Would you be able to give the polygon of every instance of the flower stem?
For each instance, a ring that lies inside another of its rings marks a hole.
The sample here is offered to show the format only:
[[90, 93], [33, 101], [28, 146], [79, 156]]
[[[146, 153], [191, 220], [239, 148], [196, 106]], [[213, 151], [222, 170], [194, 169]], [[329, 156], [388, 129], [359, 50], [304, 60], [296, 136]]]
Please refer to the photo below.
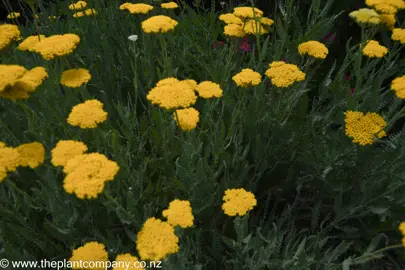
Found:
[[388, 250], [399, 248], [403, 247], [402, 246], [402, 244], [396, 244], [398, 245], [394, 245], [388, 246], [386, 247], [376, 251], [359, 257], [353, 260], [352, 263], [354, 264], [359, 263], [357, 262], [373, 256]]

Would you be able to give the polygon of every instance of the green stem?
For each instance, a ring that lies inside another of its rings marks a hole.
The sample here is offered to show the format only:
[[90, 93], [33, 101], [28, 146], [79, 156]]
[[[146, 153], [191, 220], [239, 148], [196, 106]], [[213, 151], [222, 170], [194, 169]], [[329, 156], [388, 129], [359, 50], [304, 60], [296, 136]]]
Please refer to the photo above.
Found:
[[388, 246], [386, 247], [371, 253], [364, 255], [353, 260], [352, 263], [355, 264], [359, 261], [363, 260], [370, 257], [374, 256], [385, 251], [393, 249], [400, 248], [402, 247], [402, 244], [398, 244], [396, 245]]
[[11, 182], [13, 181], [8, 180], [4, 182], [6, 183], [6, 185], [11, 188], [11, 189], [24, 196], [29, 195], [26, 192], [16, 186], [15, 183]]
[[163, 67], [165, 70], [166, 77], [172, 76], [171, 75], [171, 71], [169, 65], [169, 61], [167, 51], [167, 45], [165, 41], [163, 39], [163, 35], [160, 35], [159, 38], [160, 44], [162, 49], [163, 55], [164, 66]]
[[34, 22], [38, 38], [40, 41], [40, 33], [38, 23], [37, 18], [35, 18], [36, 13], [35, 11], [34, 4], [29, 4], [30, 7], [34, 17]]
[[139, 226], [139, 224], [136, 220], [121, 204], [106, 191], [103, 192], [105, 193], [103, 193], [106, 198], [118, 208], [126, 214], [132, 221], [132, 222], [138, 226]]

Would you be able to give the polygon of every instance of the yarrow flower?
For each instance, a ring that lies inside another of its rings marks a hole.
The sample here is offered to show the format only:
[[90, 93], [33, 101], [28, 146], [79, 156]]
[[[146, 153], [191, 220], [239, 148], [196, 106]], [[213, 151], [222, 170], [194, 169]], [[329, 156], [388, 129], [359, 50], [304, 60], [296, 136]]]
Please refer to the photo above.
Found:
[[154, 88], [151, 89], [147, 95], [147, 100], [153, 104], [165, 109], [169, 109], [186, 108], [196, 103], [197, 97], [195, 94], [193, 86], [186, 82], [177, 80], [176, 78], [166, 78], [166, 79], [159, 81]]
[[31, 143], [23, 144], [15, 148], [19, 154], [18, 161], [18, 165], [24, 167], [29, 167], [33, 169], [44, 163], [45, 155], [45, 149], [43, 145], [38, 142], [35, 142]]
[[[72, 265], [77, 267], [77, 266], [81, 265], [81, 262], [95, 262], [99, 263], [104, 262], [107, 264], [108, 260], [108, 254], [103, 244], [93, 241], [94, 242], [89, 242], [82, 246], [74, 250], [73, 250], [71, 258], [69, 260], [72, 264]], [[81, 270], [81, 268], [73, 268], [71, 269], [77, 270]], [[102, 267], [100, 270], [105, 268], [106, 267]]]
[[402, 242], [403, 247], [405, 248], [405, 222], [401, 222], [398, 228], [400, 232], [403, 237], [401, 242]]
[[7, 88], [5, 87], [13, 86], [27, 71], [24, 67], [17, 65], [8, 65], [0, 64], [0, 92], [2, 92]]
[[405, 75], [402, 76], [394, 79], [391, 84], [391, 88], [395, 93], [397, 97], [401, 99], [405, 99]]
[[177, 253], [179, 249], [178, 243], [179, 239], [175, 234], [174, 228], [169, 224], [158, 219], [152, 217], [147, 220], [146, 221], [137, 236], [136, 247], [140, 257], [143, 260], [161, 260], [165, 258], [171, 254]]
[[396, 18], [394, 14], [380, 14], [380, 16], [381, 24], [385, 25], [389, 30], [393, 30], [395, 26], [396, 20]]
[[22, 15], [18, 12], [13, 12], [7, 15], [8, 20], [9, 19], [16, 19], [20, 17]]
[[396, 28], [392, 30], [392, 34], [391, 39], [395, 41], [399, 41], [401, 44], [405, 44], [405, 29], [400, 28]]
[[0, 149], [0, 183], [3, 182], [6, 177], [8, 172], [12, 172], [16, 171], [18, 165], [19, 159], [19, 152], [15, 149], [11, 147], [6, 147], [4, 143], [2, 143], [3, 145]]
[[381, 138], [387, 135], [383, 129], [387, 124], [385, 120], [381, 116], [376, 113], [369, 112], [364, 115], [362, 112], [352, 111], [346, 111], [345, 114], [345, 132], [348, 137], [352, 138], [353, 143], [357, 143], [363, 146], [365, 145], [369, 145], [374, 143], [374, 136]]
[[296, 65], [292, 64], [288, 64], [282, 61], [276, 61], [269, 64], [270, 68], [265, 72], [266, 76], [270, 78], [272, 83], [278, 87], [286, 88], [297, 82], [305, 80], [306, 74], [299, 69]]
[[179, 109], [174, 112], [173, 115], [177, 125], [178, 126], [184, 131], [190, 131], [196, 128], [197, 125], [199, 121], [199, 111], [193, 108], [186, 108], [184, 109]]
[[127, 10], [132, 14], [146, 14], [153, 9], [153, 6], [146, 4], [141, 3], [135, 4], [129, 3], [125, 3], [120, 6], [120, 10]]
[[251, 69], [247, 68], [248, 69], [242, 69], [242, 71], [231, 78], [233, 79], [233, 80], [238, 86], [248, 88], [246, 87], [255, 86], [261, 83], [261, 74]]
[[301, 43], [298, 47], [298, 51], [300, 55], [304, 55], [306, 54], [315, 58], [321, 59], [325, 59], [328, 54], [328, 49], [324, 44], [317, 41], [306, 41], [308, 42]]
[[46, 37], [43, 35], [32, 35], [34, 36], [30, 36], [25, 39], [19, 44], [18, 49], [22, 51], [34, 51], [34, 46], [43, 39]]
[[149, 18], [146, 20], [142, 22], [142, 28], [145, 33], [165, 33], [169, 31], [174, 29], [178, 24], [179, 23], [175, 20], [171, 19], [170, 17], [162, 15], [158, 15]]
[[217, 98], [222, 97], [223, 93], [223, 91], [220, 86], [219, 84], [209, 81], [203, 81], [198, 84], [195, 90], [198, 92], [199, 96], [200, 97], [206, 99], [213, 98]]
[[179, 7], [177, 3], [173, 2], [169, 2], [167, 3], [162, 3], [161, 6], [162, 8], [167, 9], [174, 9]]
[[9, 24], [3, 24], [1, 25], [0, 26], [0, 50], [1, 50], [10, 45], [11, 42], [19, 39], [21, 34], [21, 33], [17, 25]]
[[229, 24], [224, 27], [224, 34], [228, 36], [243, 37], [247, 34], [244, 31], [242, 26], [237, 24]]
[[132, 35], [128, 36], [128, 38], [129, 40], [134, 42], [138, 40], [138, 35]]
[[70, 54], [75, 50], [80, 41], [79, 35], [74, 34], [66, 34], [62, 35], [54, 35], [43, 39], [39, 42], [33, 47], [33, 51], [39, 53], [45, 60], [50, 60], [58, 56], [62, 56]]
[[248, 7], [238, 7], [234, 8], [233, 14], [238, 17], [243, 19], [250, 18], [260, 17], [263, 15], [263, 11], [260, 10], [256, 8]]
[[366, 8], [362, 8], [362, 9], [357, 10], [350, 13], [349, 16], [353, 19], [359, 24], [367, 24], [376, 25], [380, 23], [380, 16], [378, 13], [371, 9]]
[[367, 56], [371, 58], [381, 58], [388, 53], [388, 49], [385, 47], [380, 45], [378, 41], [373, 40], [369, 40], [371, 41], [368, 41], [366, 46], [364, 47], [362, 51], [363, 55]]
[[219, 16], [219, 20], [223, 21], [227, 24], [232, 24], [243, 25], [243, 21], [239, 18], [234, 15], [235, 14], [230, 13], [226, 13]]
[[77, 12], [73, 14], [73, 17], [78, 18], [86, 16], [90, 16], [95, 15], [98, 13], [95, 9], [85, 9], [87, 10]]
[[[120, 254], [116, 256], [115, 261], [117, 266], [112, 269], [113, 270], [132, 270], [134, 269], [143, 270], [144, 268], [140, 266], [139, 259], [135, 256], [134, 256], [129, 253], [125, 253], [127, 254]], [[127, 267], [128, 265], [128, 269]]]
[[224, 203], [222, 204], [222, 208], [225, 214], [229, 216], [243, 216], [249, 211], [253, 209], [257, 204], [256, 198], [253, 193], [249, 192], [242, 188], [237, 189], [227, 189], [224, 194], [223, 199]]
[[72, 10], [77, 10], [84, 9], [87, 5], [88, 4], [84, 1], [79, 1], [73, 4], [69, 5], [69, 9]]
[[162, 215], [166, 218], [168, 223], [173, 226], [179, 226], [183, 228], [185, 228], [193, 226], [194, 217], [192, 213], [192, 209], [189, 201], [175, 199], [169, 204], [169, 208], [165, 210], [163, 210]]
[[89, 153], [75, 156], [67, 162], [63, 170], [66, 174], [63, 184], [65, 191], [70, 194], [74, 194], [81, 199], [90, 199], [97, 198], [99, 194], [103, 191], [105, 183], [109, 181], [112, 181], [119, 170], [119, 165], [115, 162], [110, 160], [105, 156], [99, 153]]
[[67, 119], [68, 123], [73, 126], [77, 126], [83, 129], [96, 128], [98, 124], [103, 123], [107, 118], [108, 113], [103, 110], [103, 103], [95, 99], [91, 100], [88, 100], [73, 107], [72, 110]]
[[60, 140], [56, 145], [51, 151], [51, 162], [55, 167], [60, 166], [65, 166], [69, 160], [70, 160], [77, 156], [84, 154], [88, 149], [88, 148], [83, 142], [71, 140]]
[[267, 33], [270, 31], [265, 27], [260, 23], [260, 22], [253, 19], [249, 19], [251, 20], [247, 20], [242, 28], [245, 33], [247, 34], [251, 34], [255, 35], [258, 34], [262, 35]]
[[65, 86], [73, 88], [77, 88], [88, 82], [91, 78], [91, 75], [87, 69], [80, 68], [78, 69], [71, 69], [63, 72], [62, 75], [60, 83]]

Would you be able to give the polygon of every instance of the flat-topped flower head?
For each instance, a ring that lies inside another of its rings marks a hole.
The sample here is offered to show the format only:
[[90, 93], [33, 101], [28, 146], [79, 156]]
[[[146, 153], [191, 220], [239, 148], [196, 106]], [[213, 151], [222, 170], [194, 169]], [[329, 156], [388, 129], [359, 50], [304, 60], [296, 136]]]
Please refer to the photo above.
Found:
[[255, 35], [258, 34], [262, 35], [267, 33], [269, 32], [268, 28], [263, 26], [258, 20], [250, 19], [249, 21], [248, 19], [242, 28], [243, 30], [246, 34], [251, 34]]
[[401, 222], [398, 228], [400, 232], [404, 237], [405, 235], [405, 222]]
[[120, 254], [116, 256], [115, 261], [117, 266], [112, 269], [113, 270], [143, 270], [146, 269], [140, 266], [141, 265], [139, 259], [135, 256], [134, 256], [129, 253], [124, 253], [126, 254]]
[[74, 194], [81, 199], [92, 199], [97, 198], [99, 194], [103, 191], [105, 183], [114, 180], [115, 175], [119, 172], [119, 167], [117, 163], [108, 159], [105, 155], [98, 153], [89, 153], [75, 156], [67, 162], [63, 170], [66, 174], [63, 184], [65, 191], [70, 194]]
[[72, 110], [67, 119], [68, 123], [73, 126], [77, 126], [83, 129], [96, 128], [99, 124], [104, 122], [107, 118], [108, 113], [103, 110], [103, 103], [95, 99], [91, 100], [88, 100], [73, 107]]
[[175, 78], [166, 78], [166, 79], [159, 81], [155, 87], [151, 89], [147, 95], [147, 100], [151, 102], [152, 104], [160, 106], [162, 108], [170, 110], [171, 109], [186, 108], [196, 103], [197, 97], [191, 84], [186, 82], [180, 81]]
[[348, 137], [352, 138], [353, 143], [357, 143], [363, 146], [366, 145], [370, 145], [374, 143], [374, 136], [379, 138], [386, 136], [385, 130], [381, 130], [386, 127], [387, 123], [381, 116], [373, 112], [369, 112], [365, 114], [361, 112], [353, 111], [346, 111], [345, 114], [345, 132]]
[[4, 181], [7, 175], [7, 172], [12, 172], [16, 171], [16, 170], [19, 165], [19, 152], [14, 148], [4, 146], [0, 148], [0, 182]]
[[22, 51], [34, 51], [34, 46], [43, 39], [46, 37], [43, 35], [32, 35], [34, 36], [30, 36], [25, 39], [19, 44], [18, 49]]
[[88, 82], [91, 78], [91, 74], [90, 73], [87, 69], [79, 68], [77, 69], [71, 69], [63, 72], [62, 75], [60, 83], [65, 86], [73, 88], [77, 88], [83, 85]]
[[174, 29], [178, 24], [178, 22], [165, 15], [159, 15], [151, 17], [150, 18], [142, 22], [142, 28], [145, 33], [165, 33], [170, 31]]
[[8, 65], [0, 64], [0, 92], [1, 92], [5, 91], [7, 87], [10, 87], [16, 84], [17, 82], [27, 71], [24, 67], [17, 65]]
[[[82, 246], [74, 250], [73, 250], [71, 258], [69, 260], [72, 264], [73, 266], [77, 265], [76, 267], [83, 262], [92, 262], [100, 264], [104, 261], [107, 265], [108, 259], [108, 254], [106, 250], [104, 245], [100, 243], [92, 241], [93, 242], [89, 242]], [[99, 270], [104, 269], [106, 268], [101, 265], [102, 268], [92, 268]], [[79, 268], [72, 268], [75, 270], [79, 270]]]
[[69, 160], [79, 155], [81, 155], [85, 153], [88, 149], [88, 148], [83, 142], [71, 140], [60, 140], [56, 145], [51, 151], [51, 162], [55, 167], [60, 166], [65, 166]]
[[238, 7], [234, 8], [233, 14], [238, 17], [243, 19], [250, 18], [260, 17], [263, 15], [263, 11], [260, 10], [256, 8], [248, 7]]
[[256, 18], [262, 25], [266, 26], [270, 26], [274, 24], [274, 20], [271, 19], [266, 17], [259, 17], [261, 18]]
[[272, 83], [276, 86], [281, 88], [285, 88], [290, 86], [296, 82], [305, 80], [306, 74], [299, 69], [296, 65], [292, 64], [288, 64], [282, 61], [276, 61], [269, 64], [269, 69], [265, 72], [266, 76], [270, 78]]
[[39, 53], [44, 59], [48, 60], [73, 53], [77, 46], [80, 42], [80, 37], [75, 34], [66, 34], [62, 35], [54, 35], [43, 39], [39, 42], [33, 47], [33, 51]]
[[362, 9], [357, 10], [350, 13], [349, 16], [353, 19], [359, 24], [368, 25], [366, 24], [372, 25], [376, 25], [380, 23], [380, 16], [378, 13], [371, 9], [366, 8], [362, 8]]
[[391, 88], [395, 93], [397, 97], [401, 99], [405, 99], [405, 75], [398, 77], [393, 80], [391, 84]]
[[232, 13], [227, 13], [219, 16], [219, 20], [220, 20], [226, 23], [227, 24], [232, 24], [243, 25], [243, 20], [238, 17], [237, 17]]
[[167, 3], [162, 3], [161, 6], [162, 8], [167, 9], [175, 9], [179, 7], [177, 3], [173, 2], [169, 2]]
[[178, 126], [184, 131], [190, 131], [195, 129], [199, 121], [199, 111], [194, 108], [187, 108], [183, 109], [179, 109], [174, 112], [173, 115], [177, 125]]
[[261, 83], [261, 74], [249, 68], [245, 68], [247, 69], [242, 69], [242, 71], [231, 78], [233, 79], [233, 80], [238, 86], [246, 88], [251, 86], [255, 86]]
[[392, 6], [399, 10], [401, 9], [405, 9], [405, 1], [403, 0], [366, 0], [365, 3], [365, 4], [371, 8], [373, 8], [378, 5], [382, 5], [383, 4]]
[[168, 223], [173, 226], [179, 226], [183, 228], [187, 228], [193, 226], [194, 217], [192, 213], [192, 209], [189, 201], [175, 199], [169, 204], [169, 208], [165, 210], [163, 210], [162, 215], [166, 218]]
[[20, 17], [22, 15], [18, 12], [13, 12], [7, 15], [8, 20], [9, 19], [16, 19]]
[[1, 50], [10, 45], [12, 41], [15, 41], [19, 39], [21, 34], [21, 33], [17, 25], [9, 24], [1, 24], [0, 27], [0, 50]]
[[83, 9], [87, 6], [87, 2], [83, 1], [79, 1], [73, 4], [70, 4], [69, 7], [70, 10], [79, 10]]
[[139, 3], [135, 4], [129, 3], [125, 3], [120, 6], [121, 11], [122, 10], [127, 10], [132, 14], [146, 14], [153, 9], [153, 6], [147, 4]]
[[179, 249], [178, 243], [180, 239], [176, 236], [174, 228], [169, 224], [153, 217], [146, 220], [140, 232], [138, 233], [136, 243], [136, 247], [139, 255], [142, 260], [149, 260], [153, 261], [165, 259], [168, 255], [177, 253]]
[[87, 10], [77, 12], [73, 14], [73, 17], [78, 18], [86, 16], [92, 16], [97, 14], [98, 12], [94, 9], [85, 9]]
[[401, 44], [405, 44], [405, 29], [399, 28], [395, 28], [392, 30], [392, 34], [391, 39], [395, 41], [399, 41]]
[[396, 18], [395, 14], [380, 14], [380, 16], [381, 24], [386, 26], [388, 29], [392, 31], [394, 29], [396, 21]]
[[238, 24], [229, 24], [224, 27], [224, 34], [228, 36], [240, 37], [244, 37], [246, 34], [243, 29], [243, 26]]
[[388, 49], [385, 47], [380, 45], [378, 41], [373, 40], [369, 40], [366, 45], [363, 49], [362, 51], [363, 55], [372, 58], [381, 58], [387, 54], [388, 53]]
[[223, 91], [220, 86], [219, 84], [209, 81], [202, 81], [204, 82], [200, 82], [195, 89], [198, 93], [199, 97], [206, 99], [213, 98], [217, 98], [222, 97], [223, 93]]
[[328, 49], [323, 43], [316, 41], [306, 41], [308, 42], [301, 43], [298, 47], [298, 51], [300, 55], [308, 55], [318, 59], [325, 59], [328, 54], [329, 50]]
[[251, 210], [257, 205], [257, 201], [253, 193], [249, 192], [242, 188], [237, 189], [229, 189], [225, 190], [225, 193], [223, 197], [223, 201], [222, 208], [225, 214], [229, 216], [244, 216], [247, 212]]
[[32, 143], [23, 144], [15, 148], [18, 152], [19, 154], [18, 161], [18, 165], [24, 167], [29, 167], [33, 169], [44, 163], [45, 155], [45, 149], [43, 145], [38, 142], [34, 142]]

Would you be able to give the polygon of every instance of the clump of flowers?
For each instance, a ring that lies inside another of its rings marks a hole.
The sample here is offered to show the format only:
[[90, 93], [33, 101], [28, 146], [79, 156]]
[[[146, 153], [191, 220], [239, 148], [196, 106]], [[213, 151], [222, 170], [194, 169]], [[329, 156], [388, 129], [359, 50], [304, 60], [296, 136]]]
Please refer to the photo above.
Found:
[[98, 12], [94, 9], [85, 9], [87, 10], [77, 12], [73, 14], [73, 17], [78, 18], [86, 16], [90, 16], [98, 14], [96, 13]]
[[83, 129], [96, 128], [98, 124], [103, 123], [107, 118], [108, 113], [103, 110], [103, 103], [95, 99], [91, 100], [88, 100], [73, 107], [72, 110], [67, 119], [68, 123], [73, 126], [77, 126]]
[[286, 88], [297, 82], [305, 80], [306, 74], [299, 69], [296, 65], [292, 64], [288, 64], [283, 61], [276, 61], [269, 64], [269, 69], [265, 73], [267, 77], [271, 79], [272, 84], [276, 85], [278, 87]]
[[322, 43], [317, 41], [306, 41], [308, 42], [301, 43], [298, 47], [298, 51], [300, 55], [307, 55], [320, 59], [325, 59], [329, 52], [327, 47]]
[[362, 8], [362, 9], [357, 10], [350, 13], [349, 16], [353, 19], [359, 24], [367, 25], [368, 24], [372, 25], [376, 25], [380, 23], [380, 16], [378, 13], [371, 9], [366, 8]]
[[34, 36], [30, 36], [25, 39], [19, 44], [18, 49], [22, 51], [34, 51], [34, 46], [43, 39], [46, 37], [43, 35], [32, 35]]
[[259, 22], [259, 20], [251, 19], [250, 19], [246, 21], [243, 27], [243, 31], [247, 34], [251, 34], [255, 35], [258, 34], [262, 35], [268, 33], [269, 33], [269, 29]]
[[166, 218], [168, 223], [173, 226], [179, 226], [183, 228], [185, 228], [193, 226], [194, 217], [192, 213], [192, 209], [189, 201], [175, 199], [169, 204], [169, 208], [165, 210], [163, 210], [162, 215]]
[[18, 12], [12, 12], [6, 16], [8, 17], [6, 18], [11, 19], [16, 19], [20, 17], [22, 15]]
[[153, 9], [153, 6], [146, 4], [141, 3], [135, 4], [129, 3], [125, 3], [120, 6], [120, 10], [127, 10], [132, 14], [146, 14]]
[[21, 34], [21, 33], [17, 25], [9, 24], [3, 24], [1, 25], [0, 26], [0, 50], [1, 50], [10, 45], [11, 42], [19, 39]]
[[380, 14], [380, 16], [381, 24], [385, 25], [389, 30], [393, 30], [395, 26], [396, 20], [395, 14]]
[[[140, 264], [135, 262], [139, 262], [139, 259], [135, 256], [134, 256], [129, 253], [125, 253], [127, 254], [120, 254], [116, 256], [115, 261], [118, 266], [113, 268], [112, 270], [129, 270], [136, 269], [143, 270], [145, 269], [138, 265]], [[125, 266], [120, 266], [123, 265], [122, 262], [124, 262]], [[127, 264], [130, 267], [126, 268]]]
[[51, 162], [55, 167], [60, 166], [65, 166], [69, 160], [70, 160], [79, 155], [81, 155], [85, 153], [88, 149], [88, 148], [83, 142], [71, 140], [60, 140], [56, 145], [51, 151]]
[[141, 259], [144, 260], [161, 260], [165, 258], [171, 254], [177, 253], [179, 249], [178, 243], [179, 239], [175, 234], [174, 228], [169, 224], [158, 219], [152, 217], [147, 220], [146, 221], [137, 236], [136, 247]]
[[388, 14], [393, 14], [397, 13], [398, 10], [403, 9], [405, 8], [405, 2], [402, 0], [366, 0], [365, 2], [367, 6], [373, 8], [377, 11], [381, 13]]
[[380, 45], [378, 41], [373, 40], [369, 40], [366, 45], [363, 49], [362, 51], [363, 55], [367, 56], [371, 58], [381, 58], [388, 53], [388, 49], [385, 47]]
[[405, 75], [394, 79], [391, 84], [391, 88], [395, 93], [397, 97], [401, 99], [405, 99]]
[[251, 69], [247, 68], [248, 69], [242, 69], [242, 71], [231, 78], [233, 79], [233, 80], [238, 86], [247, 88], [248, 87], [257, 85], [261, 83], [261, 74]]
[[145, 33], [165, 33], [174, 29], [178, 24], [178, 22], [165, 15], [159, 15], [148, 18], [147, 20], [146, 20], [142, 22], [142, 28]]
[[108, 254], [103, 244], [96, 242], [92, 241], [94, 242], [89, 242], [82, 246], [74, 250], [73, 250], [71, 258], [69, 260], [72, 264], [73, 265], [75, 270], [80, 270], [79, 265], [81, 265], [81, 262], [98, 262], [96, 263], [105, 262], [107, 265], [108, 259]]
[[199, 83], [195, 89], [198, 92], [199, 96], [200, 97], [206, 99], [213, 98], [217, 98], [222, 97], [223, 91], [220, 86], [219, 84], [209, 81], [204, 81], [200, 83]]
[[3, 145], [0, 149], [0, 183], [3, 182], [6, 177], [8, 172], [12, 172], [16, 171], [18, 165], [19, 159], [19, 152], [15, 149], [11, 147], [7, 147], [4, 143], [2, 143]]
[[263, 15], [263, 11], [260, 10], [256, 8], [248, 7], [235, 7], [233, 13], [236, 16], [243, 19], [250, 18], [260, 17]]
[[70, 54], [75, 50], [80, 41], [80, 37], [75, 34], [66, 34], [62, 35], [55, 35], [45, 38], [40, 41], [33, 47], [33, 51], [39, 53], [44, 59], [49, 60], [53, 59], [53, 58]]
[[173, 115], [177, 125], [178, 126], [184, 131], [190, 131], [195, 129], [199, 121], [199, 111], [194, 108], [187, 108], [183, 109], [179, 109], [174, 112]]
[[167, 9], [174, 9], [179, 7], [177, 3], [173, 2], [169, 2], [167, 3], [162, 3], [161, 6], [162, 8]]
[[0, 64], [0, 92], [2, 92], [7, 88], [5, 87], [13, 86], [27, 71], [24, 67], [17, 65], [8, 65]]
[[41, 143], [37, 142], [32, 142], [34, 143], [23, 144], [15, 148], [19, 154], [18, 158], [18, 162], [19, 166], [25, 167], [29, 167], [33, 169], [44, 163], [45, 155], [45, 149], [43, 145]]
[[90, 73], [87, 69], [80, 68], [78, 69], [71, 69], [63, 72], [62, 75], [60, 83], [65, 86], [73, 88], [77, 88], [88, 82], [91, 78], [91, 74]]
[[105, 156], [99, 153], [89, 153], [75, 156], [67, 162], [63, 170], [66, 174], [63, 184], [65, 191], [70, 194], [74, 194], [81, 199], [90, 199], [97, 198], [99, 194], [103, 191], [105, 183], [109, 181], [112, 181], [119, 170], [119, 165], [115, 162], [110, 160]]
[[224, 34], [228, 36], [240, 37], [244, 37], [246, 34], [244, 31], [242, 26], [237, 24], [229, 24], [224, 27]]
[[69, 5], [69, 9], [72, 10], [79, 10], [83, 9], [87, 6], [87, 2], [83, 1], [79, 1], [73, 4]]
[[352, 111], [346, 111], [345, 114], [345, 132], [348, 137], [352, 138], [353, 143], [357, 143], [363, 146], [365, 145], [369, 145], [374, 143], [374, 136], [381, 138], [387, 135], [383, 129], [387, 124], [385, 120], [379, 115], [377, 113], [371, 112], [364, 114], [362, 112]]
[[400, 28], [396, 28], [392, 30], [392, 34], [391, 39], [395, 41], [399, 41], [401, 44], [405, 44], [405, 29]]
[[219, 16], [219, 19], [227, 24], [232, 24], [243, 25], [243, 20], [237, 17], [232, 13], [227, 13]]
[[222, 204], [222, 208], [225, 214], [229, 216], [244, 216], [247, 212], [251, 210], [257, 205], [257, 201], [253, 193], [249, 192], [242, 188], [237, 189], [227, 189], [224, 194], [223, 199], [224, 203]]

